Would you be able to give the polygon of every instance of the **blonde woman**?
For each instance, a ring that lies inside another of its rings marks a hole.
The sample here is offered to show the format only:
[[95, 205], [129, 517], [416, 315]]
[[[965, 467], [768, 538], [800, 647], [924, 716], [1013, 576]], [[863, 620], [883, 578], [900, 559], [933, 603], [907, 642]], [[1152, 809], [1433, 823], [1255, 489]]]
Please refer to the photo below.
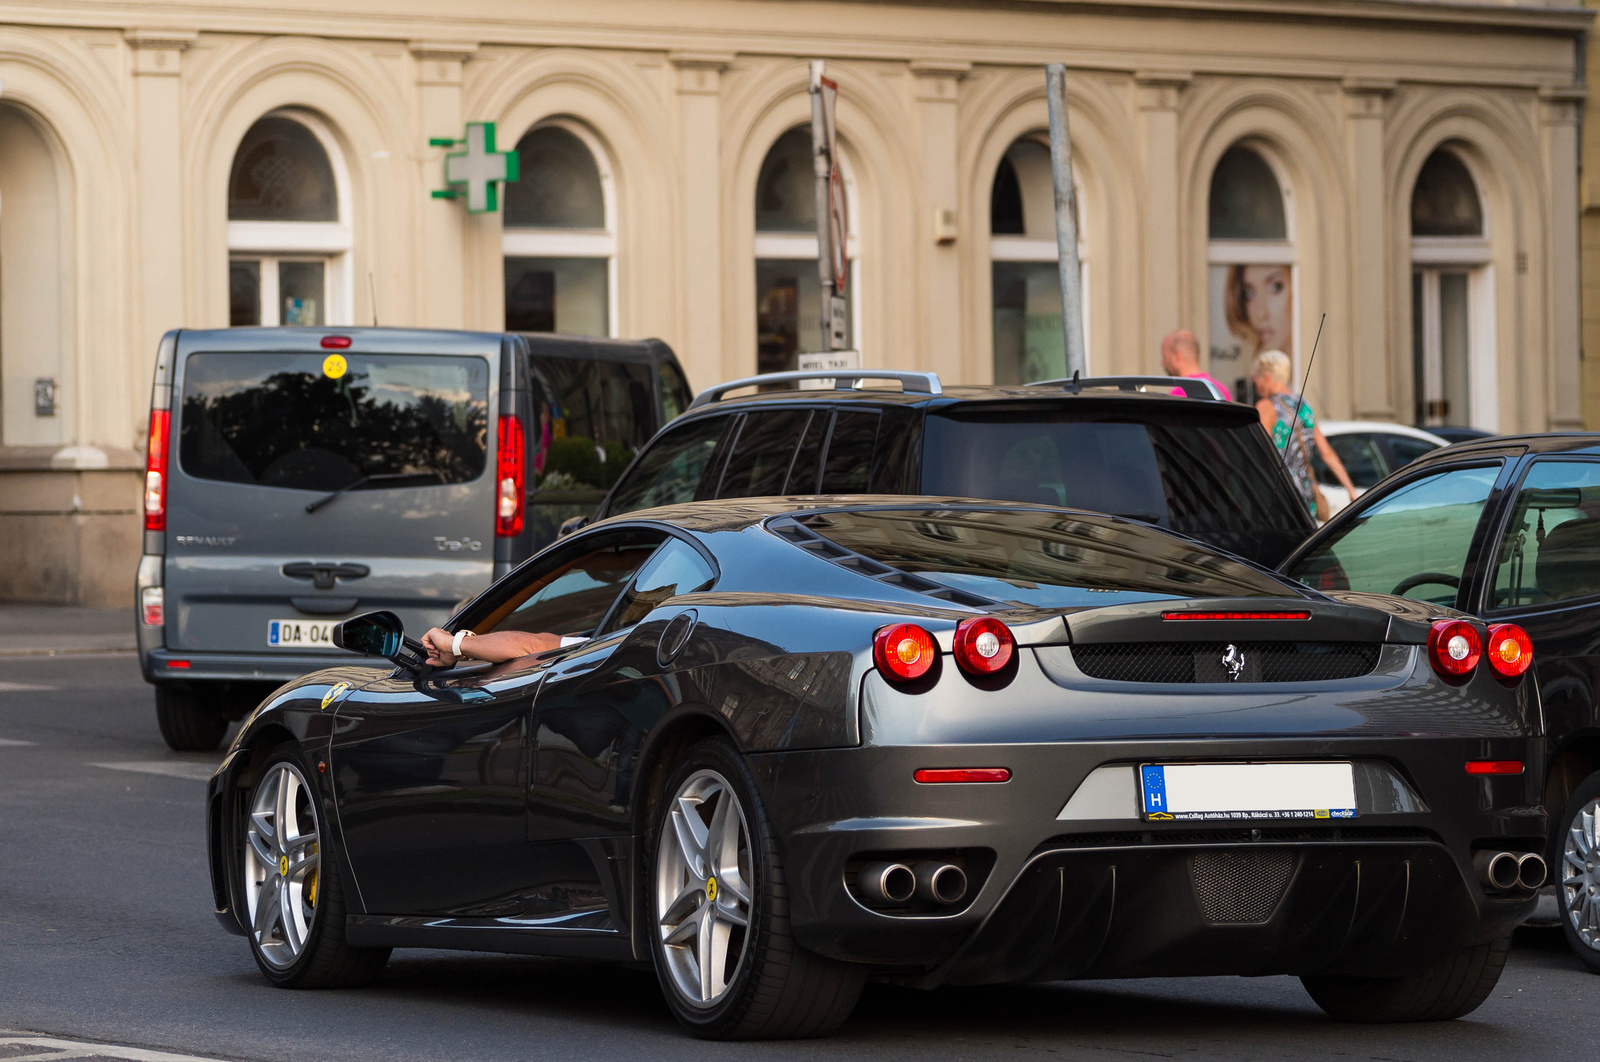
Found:
[[[1326, 465], [1353, 499], [1356, 495], [1356, 489], [1338, 456], [1318, 427], [1311, 404], [1300, 400], [1291, 390], [1292, 365], [1288, 356], [1280, 350], [1268, 350], [1256, 356], [1252, 368], [1252, 377], [1259, 398], [1256, 405], [1261, 422], [1281, 454], [1291, 477], [1310, 513], [1317, 515], [1316, 496], [1309, 460], [1309, 448], [1313, 443]], [[1299, 425], [1291, 424], [1299, 404]]]
[[1233, 265], [1228, 268], [1224, 293], [1224, 317], [1229, 331], [1242, 342], [1247, 353], [1253, 354], [1268, 350], [1291, 351], [1292, 293], [1290, 267], [1279, 265]]

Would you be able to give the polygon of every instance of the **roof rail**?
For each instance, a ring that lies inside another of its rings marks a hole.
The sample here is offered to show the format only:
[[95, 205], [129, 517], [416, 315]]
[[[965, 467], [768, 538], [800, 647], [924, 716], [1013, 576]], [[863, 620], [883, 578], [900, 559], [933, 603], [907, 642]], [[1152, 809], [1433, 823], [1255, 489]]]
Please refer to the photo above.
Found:
[[810, 380], [832, 380], [834, 390], [860, 389], [864, 380], [895, 380], [900, 382], [904, 392], [937, 396], [944, 392], [937, 373], [909, 371], [870, 369], [828, 369], [820, 370], [790, 371], [771, 373], [724, 382], [700, 392], [687, 408], [692, 409], [703, 407], [721, 399], [729, 392], [746, 387], [779, 384], [790, 384]]
[[1122, 391], [1137, 391], [1147, 388], [1177, 389], [1186, 397], [1194, 399], [1222, 401], [1225, 397], [1219, 387], [1208, 380], [1198, 378], [1159, 376], [1122, 376], [1080, 377], [1075, 374], [1071, 379], [1066, 378], [1038, 381], [1025, 385], [1031, 387], [1058, 386], [1076, 393], [1083, 388], [1115, 388]]

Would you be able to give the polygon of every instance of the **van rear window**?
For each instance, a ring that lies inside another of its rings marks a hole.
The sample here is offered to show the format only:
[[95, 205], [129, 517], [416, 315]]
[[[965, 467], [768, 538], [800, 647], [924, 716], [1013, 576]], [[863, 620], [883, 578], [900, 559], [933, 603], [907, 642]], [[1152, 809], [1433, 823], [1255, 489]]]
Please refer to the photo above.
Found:
[[184, 363], [179, 456], [183, 471], [192, 477], [272, 487], [322, 491], [456, 484], [476, 479], [485, 468], [488, 416], [488, 363], [474, 357], [348, 353], [338, 363], [326, 353], [271, 352], [251, 353], [216, 352], [191, 355]]

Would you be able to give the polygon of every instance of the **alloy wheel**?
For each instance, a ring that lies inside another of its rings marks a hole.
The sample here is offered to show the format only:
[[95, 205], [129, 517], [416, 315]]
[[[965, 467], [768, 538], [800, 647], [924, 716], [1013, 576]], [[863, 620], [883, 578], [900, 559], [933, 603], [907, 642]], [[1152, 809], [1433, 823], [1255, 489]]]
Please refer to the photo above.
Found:
[[271, 967], [288, 968], [304, 951], [315, 919], [320, 845], [312, 794], [303, 776], [292, 764], [282, 761], [272, 764], [256, 788], [247, 823], [247, 841], [244, 854], [244, 880], [251, 933], [260, 955]]
[[1591, 949], [1600, 950], [1600, 800], [1591, 800], [1569, 821], [1562, 862], [1561, 895], [1565, 911], [1579, 939]]
[[682, 998], [694, 1007], [709, 1008], [721, 1000], [736, 977], [748, 946], [753, 881], [749, 830], [742, 804], [724, 776], [705, 768], [690, 775], [679, 788], [664, 819], [656, 860], [656, 909], [664, 956], [672, 981]]

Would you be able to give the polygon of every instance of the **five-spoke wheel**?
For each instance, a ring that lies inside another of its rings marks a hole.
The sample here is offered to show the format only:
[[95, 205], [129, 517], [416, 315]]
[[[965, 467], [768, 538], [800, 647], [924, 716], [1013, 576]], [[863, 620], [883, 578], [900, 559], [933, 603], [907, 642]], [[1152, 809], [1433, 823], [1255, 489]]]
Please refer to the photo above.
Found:
[[1557, 839], [1557, 897], [1563, 913], [1563, 930], [1574, 953], [1593, 972], [1600, 973], [1600, 773], [1592, 775], [1579, 786], [1566, 808]]
[[688, 1003], [710, 1007], [723, 997], [740, 966], [748, 944], [752, 875], [749, 832], [744, 813], [724, 776], [705, 768], [691, 775], [677, 790], [665, 819], [656, 869], [658, 926], [670, 975]]
[[304, 950], [316, 916], [320, 838], [308, 785], [296, 766], [284, 760], [272, 765], [255, 788], [247, 823], [244, 876], [248, 920], [259, 954], [269, 965], [287, 969]]

